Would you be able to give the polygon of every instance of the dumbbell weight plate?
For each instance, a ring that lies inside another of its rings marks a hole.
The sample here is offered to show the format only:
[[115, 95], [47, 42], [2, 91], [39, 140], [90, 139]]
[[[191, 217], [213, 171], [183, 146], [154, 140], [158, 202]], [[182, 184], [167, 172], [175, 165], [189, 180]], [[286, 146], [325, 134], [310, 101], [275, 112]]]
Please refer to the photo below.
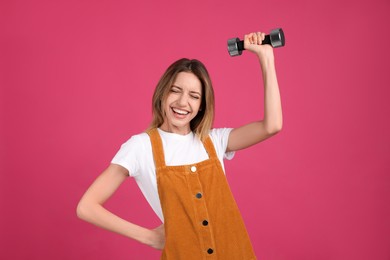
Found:
[[239, 50], [238, 46], [238, 42], [241, 40], [238, 38], [233, 38], [228, 40], [228, 51], [231, 57], [232, 56], [238, 56], [242, 54], [242, 50]]

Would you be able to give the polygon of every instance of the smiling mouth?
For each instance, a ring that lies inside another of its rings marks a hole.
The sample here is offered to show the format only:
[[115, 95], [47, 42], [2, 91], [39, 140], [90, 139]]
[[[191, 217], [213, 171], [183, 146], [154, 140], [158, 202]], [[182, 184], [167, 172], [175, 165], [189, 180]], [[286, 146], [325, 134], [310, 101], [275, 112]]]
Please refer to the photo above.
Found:
[[182, 110], [176, 108], [172, 108], [172, 111], [176, 114], [183, 116], [188, 115], [189, 113], [188, 111]]

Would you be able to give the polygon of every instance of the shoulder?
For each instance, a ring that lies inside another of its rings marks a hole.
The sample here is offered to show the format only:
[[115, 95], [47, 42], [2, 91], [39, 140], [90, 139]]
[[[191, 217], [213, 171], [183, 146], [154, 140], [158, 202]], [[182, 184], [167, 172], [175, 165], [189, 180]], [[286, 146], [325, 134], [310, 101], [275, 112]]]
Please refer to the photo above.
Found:
[[151, 148], [150, 141], [149, 137], [147, 133], [137, 134], [132, 136], [125, 142], [121, 146], [119, 150], [114, 157], [111, 162], [112, 163], [121, 165], [129, 171], [131, 176], [137, 176], [143, 169], [145, 162], [150, 161], [149, 157], [151, 156]]
[[125, 147], [132, 148], [136, 148], [134, 147], [141, 148], [145, 148], [145, 144], [146, 145], [151, 142], [147, 133], [139, 133], [141, 134], [132, 135], [126, 142], [122, 144], [122, 148], [127, 148]]
[[210, 134], [209, 134], [216, 150], [217, 154], [222, 162], [223, 158], [231, 160], [234, 156], [234, 153], [228, 153], [226, 152], [230, 134], [233, 129], [234, 128], [213, 128], [215, 129], [211, 129]]
[[141, 157], [146, 153], [151, 150], [150, 138], [149, 137], [147, 133], [141, 133], [132, 136], [120, 146], [120, 148], [116, 155], [115, 154], [114, 160], [123, 159], [129, 160], [129, 158], [136, 158], [137, 160], [141, 160], [142, 158]]
[[229, 137], [230, 132], [234, 129], [232, 128], [214, 128], [212, 129], [211, 129], [209, 134], [213, 142], [221, 140]]

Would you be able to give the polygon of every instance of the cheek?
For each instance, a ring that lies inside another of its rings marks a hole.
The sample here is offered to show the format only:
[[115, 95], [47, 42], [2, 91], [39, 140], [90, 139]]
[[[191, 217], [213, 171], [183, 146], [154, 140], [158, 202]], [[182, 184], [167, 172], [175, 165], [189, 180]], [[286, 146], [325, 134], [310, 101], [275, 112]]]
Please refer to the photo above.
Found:
[[165, 98], [165, 106], [169, 106], [169, 104], [171, 104], [174, 100], [175, 99], [174, 95], [170, 94]]
[[168, 95], [163, 102], [163, 107], [165, 108], [170, 106], [168, 105], [172, 102], [172, 98], [171, 95]]
[[200, 100], [195, 102], [194, 101], [193, 107], [197, 109], [195, 110], [198, 110], [198, 112], [201, 107], [201, 101]]

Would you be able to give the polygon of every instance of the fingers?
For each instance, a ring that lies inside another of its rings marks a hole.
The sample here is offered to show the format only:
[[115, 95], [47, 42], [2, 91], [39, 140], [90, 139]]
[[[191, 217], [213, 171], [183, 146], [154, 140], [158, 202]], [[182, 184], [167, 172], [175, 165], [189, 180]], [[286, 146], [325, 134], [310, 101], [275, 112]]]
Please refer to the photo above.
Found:
[[261, 32], [258, 32], [256, 33], [257, 37], [257, 44], [260, 45], [262, 44], [262, 42], [265, 38], [265, 33]]
[[265, 39], [265, 33], [261, 32], [255, 32], [244, 36], [248, 40], [249, 44], [252, 44], [261, 45], [263, 40]]

